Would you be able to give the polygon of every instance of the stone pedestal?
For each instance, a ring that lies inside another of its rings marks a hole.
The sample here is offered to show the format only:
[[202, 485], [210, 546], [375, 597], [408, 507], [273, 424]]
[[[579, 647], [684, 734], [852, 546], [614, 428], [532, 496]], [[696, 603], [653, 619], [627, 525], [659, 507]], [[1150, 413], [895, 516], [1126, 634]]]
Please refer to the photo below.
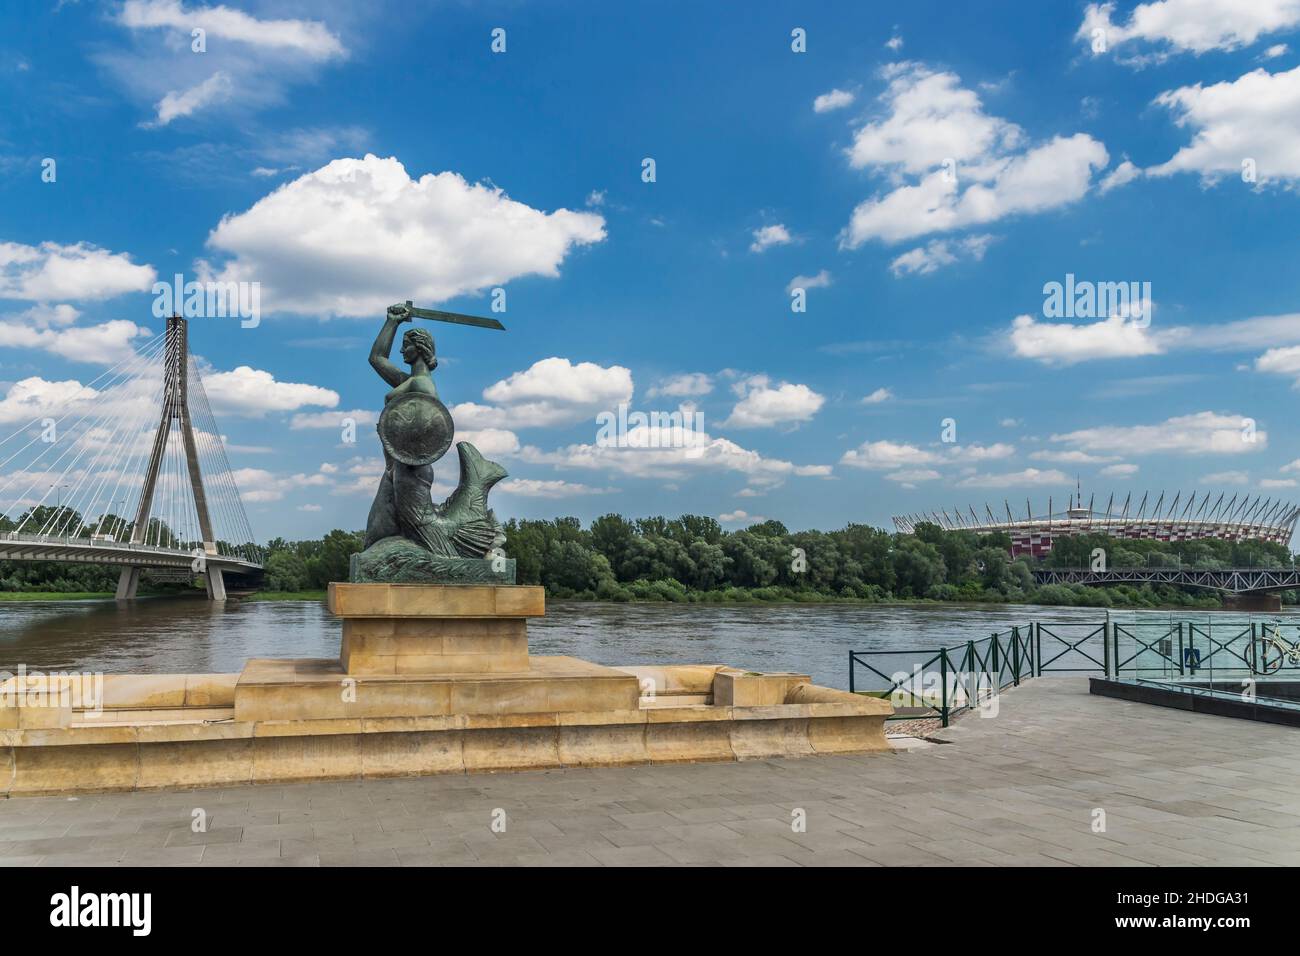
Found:
[[544, 588], [532, 586], [377, 584], [330, 583], [328, 609], [344, 621], [339, 663], [346, 674], [361, 676], [525, 673], [529, 670], [526, 618], [542, 616], [545, 610]]

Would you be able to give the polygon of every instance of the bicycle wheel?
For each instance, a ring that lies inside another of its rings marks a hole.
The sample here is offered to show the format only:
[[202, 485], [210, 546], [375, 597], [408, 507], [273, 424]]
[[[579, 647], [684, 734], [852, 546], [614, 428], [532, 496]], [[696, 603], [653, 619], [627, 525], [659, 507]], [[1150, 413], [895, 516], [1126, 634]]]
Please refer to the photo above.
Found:
[[1246, 662], [1252, 672], [1259, 674], [1270, 674], [1280, 669], [1283, 661], [1283, 653], [1270, 638], [1258, 637], [1247, 647], [1245, 656]]

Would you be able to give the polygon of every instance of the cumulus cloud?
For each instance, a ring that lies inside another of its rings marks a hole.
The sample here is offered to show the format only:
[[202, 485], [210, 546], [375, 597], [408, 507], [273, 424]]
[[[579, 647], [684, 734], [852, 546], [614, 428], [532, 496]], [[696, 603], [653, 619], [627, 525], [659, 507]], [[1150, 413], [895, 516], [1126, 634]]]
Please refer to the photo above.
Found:
[[270, 412], [292, 411], [305, 406], [323, 406], [331, 408], [338, 404], [339, 394], [332, 390], [308, 384], [277, 381], [270, 372], [245, 366], [240, 366], [229, 372], [204, 371], [203, 376], [204, 387], [215, 411], [250, 417], [261, 417]]
[[1099, 474], [1106, 477], [1111, 477], [1124, 478], [1131, 477], [1139, 472], [1139, 465], [1128, 463], [1119, 463], [1106, 466], [1099, 470]]
[[[1089, 4], [1076, 36], [1098, 56], [1135, 43], [1152, 46], [1151, 52], [1131, 59], [1136, 65], [1162, 60], [1174, 53], [1202, 54], [1212, 51], [1229, 51], [1253, 44], [1260, 37], [1274, 32], [1291, 30], [1300, 25], [1300, 0], [1153, 0], [1136, 6], [1126, 22], [1114, 23], [1115, 2]], [[1103, 49], [1098, 50], [1094, 42], [1098, 36], [1104, 39]]]
[[907, 443], [897, 443], [886, 440], [865, 442], [857, 448], [845, 452], [841, 459], [841, 464], [868, 470], [889, 470], [902, 467], [925, 465], [941, 462], [943, 458], [938, 454]]
[[1246, 454], [1261, 451], [1267, 447], [1268, 433], [1253, 426], [1253, 420], [1245, 416], [1203, 411], [1187, 415], [1172, 417], [1160, 423], [1149, 425], [1112, 425], [1083, 429], [1051, 436], [1051, 441], [1068, 445], [1085, 451], [1129, 455], [1164, 453], [1193, 455], [1208, 454]]
[[131, 292], [149, 291], [157, 275], [152, 266], [134, 264], [126, 253], [113, 253], [84, 242], [68, 245], [45, 241], [35, 246], [11, 242], [0, 242], [0, 298], [47, 302], [57, 300], [100, 300]]
[[882, 387], [875, 390], [860, 400], [862, 404], [879, 404], [894, 398], [894, 393], [888, 388]]
[[1203, 475], [1199, 480], [1202, 484], [1217, 485], [1241, 485], [1249, 482], [1249, 476], [1247, 472], [1239, 470], [1229, 470]]
[[835, 89], [817, 96], [814, 100], [813, 105], [815, 113], [823, 113], [847, 107], [854, 102], [856, 96], [853, 92]]
[[795, 289], [801, 288], [806, 290], [829, 287], [832, 283], [832, 277], [828, 270], [823, 269], [813, 276], [797, 275], [791, 279], [786, 288], [787, 294], [793, 293]]
[[262, 503], [282, 500], [287, 493], [302, 488], [327, 486], [330, 482], [329, 476], [321, 472], [286, 475], [277, 475], [264, 469], [250, 468], [232, 469], [230, 475], [239, 491], [241, 499], [248, 503]]
[[1070, 480], [1063, 472], [1055, 469], [1045, 470], [1030, 467], [1022, 470], [1005, 473], [974, 474], [963, 478], [956, 483], [959, 487], [991, 488], [1014, 487], [1036, 487], [1068, 484]]
[[1149, 326], [1118, 315], [1090, 324], [1041, 322], [1029, 315], [1021, 315], [1012, 321], [1009, 337], [1013, 352], [1018, 357], [1038, 360], [1048, 364], [1069, 365], [1092, 359], [1126, 357], [1160, 354], [1165, 349], [1153, 335]]
[[599, 412], [615, 410], [619, 404], [631, 401], [634, 387], [630, 369], [617, 365], [606, 367], [589, 362], [572, 363], [568, 358], [550, 357], [495, 383], [483, 391], [483, 397], [494, 404], [460, 403], [450, 410], [458, 423], [471, 428], [517, 428], [556, 426], [594, 419]]
[[559, 468], [589, 469], [659, 480], [682, 479], [699, 472], [724, 471], [745, 475], [750, 484], [769, 484], [791, 476], [830, 477], [832, 470], [830, 465], [797, 465], [788, 461], [766, 457], [725, 438], [717, 437], [693, 428], [688, 417], [682, 425], [637, 425], [630, 428], [622, 442], [606, 444], [574, 444], [548, 452], [532, 446], [522, 448], [518, 456], [526, 463], [548, 465]]
[[502, 493], [528, 497], [552, 499], [612, 493], [617, 489], [594, 487], [589, 485], [558, 480], [546, 480], [521, 478], [516, 479], [511, 478], [496, 487]]
[[714, 384], [712, 377], [705, 373], [682, 373], [665, 378], [647, 391], [646, 395], [651, 398], [660, 396], [673, 397], [696, 397], [708, 394], [713, 390]]
[[1143, 175], [1143, 171], [1133, 163], [1126, 159], [1118, 165], [1102, 179], [1099, 185], [1099, 193], [1104, 195], [1113, 190], [1129, 183]]
[[896, 187], [857, 205], [841, 237], [841, 247], [853, 249], [872, 239], [891, 242], [993, 222], [1012, 215], [1042, 212], [1079, 200], [1092, 184], [1093, 172], [1106, 166], [1110, 158], [1102, 144], [1084, 133], [1058, 137], [1032, 146], [1018, 125], [985, 113], [978, 94], [961, 86], [959, 77], [950, 72], [936, 72], [919, 63], [900, 63], [885, 68], [889, 85], [880, 98], [886, 115], [859, 128], [847, 153], [851, 166], [885, 173]]
[[549, 214], [512, 199], [496, 186], [469, 183], [455, 172], [430, 173], [413, 180], [399, 161], [367, 154], [364, 159], [338, 159], [277, 189], [242, 213], [225, 216], [208, 237], [208, 246], [231, 257], [214, 275], [222, 281], [260, 281], [264, 309], [302, 314], [355, 316], [380, 314], [392, 302], [393, 289], [407, 289], [420, 302], [439, 302], [458, 295], [472, 294], [527, 275], [558, 277], [560, 264], [573, 249], [605, 239], [605, 221], [599, 214], [558, 209]]
[[809, 421], [824, 404], [825, 398], [805, 385], [786, 382], [774, 384], [766, 375], [755, 375], [734, 384], [733, 389], [740, 399], [722, 426], [745, 428], [764, 427]]
[[794, 240], [785, 226], [779, 223], [758, 228], [753, 231], [753, 240], [749, 248], [751, 252], [760, 253], [773, 246], [790, 244]]
[[751, 515], [742, 510], [738, 509], [737, 510], [719, 515], [718, 520], [723, 523], [732, 524], [742, 522], [757, 524], [768, 520], [761, 516]]
[[891, 260], [890, 267], [895, 277], [907, 274], [929, 274], [944, 266], [953, 264], [963, 259], [982, 261], [988, 247], [997, 238], [989, 234], [978, 234], [955, 240], [932, 240], [924, 246], [915, 248]]
[[324, 412], [314, 412], [298, 413], [292, 416], [290, 423], [290, 430], [321, 429], [342, 429], [346, 421], [351, 420], [358, 427], [375, 424], [377, 420], [377, 412], [369, 409], [354, 409], [352, 410], [335, 410]]
[[199, 83], [182, 91], [169, 91], [157, 105], [157, 116], [154, 125], [161, 126], [167, 125], [177, 118], [188, 116], [206, 106], [229, 98], [233, 91], [233, 85], [229, 76], [224, 72], [218, 71]]
[[77, 380], [48, 381], [38, 376], [32, 376], [13, 383], [0, 401], [0, 423], [13, 424], [36, 420], [61, 407], [75, 405], [88, 408], [98, 394], [95, 389], [84, 385]]
[[1146, 169], [1148, 176], [1165, 176], [1185, 172], [1198, 173], [1206, 182], [1214, 182], [1226, 176], [1241, 176], [1244, 162], [1250, 162], [1258, 184], [1280, 183], [1293, 187], [1300, 178], [1300, 125], [1295, 120], [1300, 111], [1300, 66], [1286, 72], [1270, 73], [1261, 67], [1234, 80], [1204, 86], [1200, 83], [1161, 93], [1153, 102], [1170, 110], [1178, 126], [1193, 133], [1192, 140], [1166, 162]]
[[115, 320], [88, 326], [55, 328], [41, 327], [39, 321], [26, 321], [33, 309], [18, 316], [0, 319], [0, 347], [43, 350], [70, 360], [95, 364], [115, 365], [131, 358], [135, 353], [134, 343], [139, 339], [151, 337], [151, 331], [126, 320]]

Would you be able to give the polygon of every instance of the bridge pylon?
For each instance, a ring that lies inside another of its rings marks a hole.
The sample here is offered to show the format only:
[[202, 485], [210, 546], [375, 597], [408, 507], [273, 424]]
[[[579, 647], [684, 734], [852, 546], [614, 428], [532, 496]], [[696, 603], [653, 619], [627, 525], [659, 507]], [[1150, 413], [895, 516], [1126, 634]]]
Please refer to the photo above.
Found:
[[[167, 319], [164, 365], [164, 382], [161, 418], [154, 438], [130, 541], [133, 545], [142, 543], [147, 529], [160, 470], [174, 421], [178, 424], [183, 444], [183, 450], [205, 555], [217, 556], [218, 552], [208, 507], [188, 403], [188, 360], [187, 319], [174, 314]], [[204, 577], [209, 600], [225, 601], [226, 593], [222, 570], [196, 555]], [[140, 566], [127, 566], [121, 570], [116, 595], [117, 600], [130, 600], [136, 597], [141, 570]]]

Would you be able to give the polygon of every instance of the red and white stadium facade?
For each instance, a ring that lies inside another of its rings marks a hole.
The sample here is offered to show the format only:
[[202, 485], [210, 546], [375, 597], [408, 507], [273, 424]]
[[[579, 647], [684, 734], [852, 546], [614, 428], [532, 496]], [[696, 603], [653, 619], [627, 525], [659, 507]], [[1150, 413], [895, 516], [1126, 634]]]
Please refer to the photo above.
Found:
[[1053, 513], [1050, 498], [1045, 516], [1035, 516], [1027, 500], [1023, 519], [1014, 516], [1008, 503], [1004, 502], [1005, 520], [994, 514], [986, 503], [982, 519], [970, 505], [964, 513], [961, 509], [894, 516], [893, 521], [898, 532], [911, 533], [918, 524], [929, 522], [949, 530], [966, 530], [978, 533], [1005, 532], [1011, 537], [1011, 556], [1028, 555], [1039, 557], [1050, 553], [1054, 537], [1104, 533], [1114, 538], [1149, 539], [1173, 542], [1212, 538], [1231, 541], [1253, 540], [1289, 544], [1300, 515], [1300, 506], [1278, 500], [1236, 495], [1225, 501], [1227, 494], [1191, 495], [1184, 504], [1179, 493], [1165, 509], [1163, 492], [1148, 512], [1149, 495], [1144, 495], [1138, 506], [1131, 508], [1131, 496], [1126, 496], [1122, 505], [1116, 509], [1113, 494], [1103, 510], [1093, 510], [1094, 499], [1082, 507], [1081, 496], [1072, 496], [1065, 512]]

